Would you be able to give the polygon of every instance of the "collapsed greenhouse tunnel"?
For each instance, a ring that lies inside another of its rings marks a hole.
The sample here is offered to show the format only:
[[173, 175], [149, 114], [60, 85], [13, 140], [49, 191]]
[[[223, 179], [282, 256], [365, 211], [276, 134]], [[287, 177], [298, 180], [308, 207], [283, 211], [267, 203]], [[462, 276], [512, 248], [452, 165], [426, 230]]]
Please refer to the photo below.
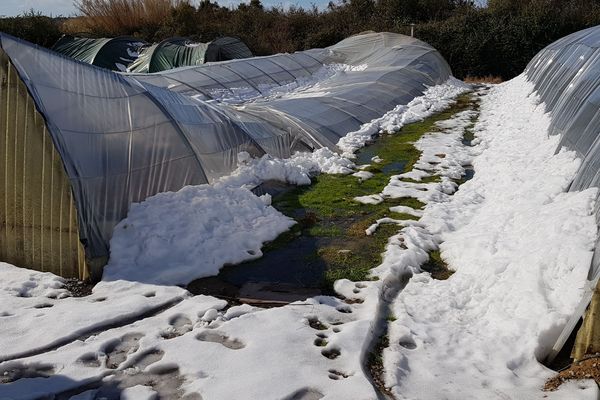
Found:
[[[16, 239], [5, 222], [2, 226], [1, 259], [18, 265], [68, 276], [99, 278], [109, 253], [109, 244], [114, 226], [126, 216], [130, 204], [161, 192], [178, 190], [184, 186], [208, 183], [236, 169], [238, 152], [246, 151], [256, 157], [267, 154], [277, 157], [288, 157], [295, 151], [327, 147], [334, 150], [340, 138], [400, 104], [406, 104], [424, 92], [427, 86], [443, 83], [451, 74], [449, 66], [436, 50], [421, 41], [401, 35], [385, 33], [370, 33], [349, 38], [329, 48], [232, 61], [179, 69], [156, 74], [120, 74], [74, 60], [0, 33], [0, 52], [24, 88], [17, 94], [40, 114], [43, 127], [32, 133], [45, 143], [50, 143], [69, 185], [68, 190], [74, 200], [68, 214], [78, 220], [67, 232], [76, 232], [80, 239], [70, 251], [85, 252], [85, 265], [67, 273], [56, 265], [19, 258], [4, 250], [7, 246], [18, 247], [25, 253], [27, 238]], [[346, 63], [349, 67], [319, 82], [319, 91], [301, 96], [268, 96], [268, 90], [311, 77], [327, 64]], [[238, 106], [218, 101], [224, 92], [234, 95], [239, 87], [255, 93], [255, 101]], [[48, 196], [37, 196], [32, 201], [44, 209], [53, 210], [67, 202], [51, 202]], [[28, 158], [14, 172], [40, 168], [40, 158]], [[24, 206], [15, 200], [10, 208], [0, 210], [4, 222]], [[7, 181], [1, 181], [5, 197], [12, 190]], [[25, 219], [14, 218], [14, 224], [26, 224]], [[25, 124], [23, 130], [30, 131], [31, 125]], [[2, 113], [9, 113], [3, 103]]]
[[142, 48], [137, 59], [130, 64], [127, 69], [129, 72], [142, 73], [153, 73], [186, 66], [191, 66], [200, 65], [209, 62], [225, 61], [235, 59], [240, 59], [254, 57], [249, 48], [240, 39], [232, 37], [221, 37], [207, 43], [193, 42], [186, 38], [178, 37], [166, 39], [160, 42]]
[[111, 38], [92, 38], [76, 37], [69, 35], [64, 35], [53, 45], [52, 50], [77, 60], [104, 68], [116, 71], [125, 71], [128, 66], [137, 59], [139, 48], [147, 44], [145, 41], [132, 37], [126, 36], [122, 36]]
[[[600, 25], [567, 36], [551, 44], [536, 55], [528, 65], [525, 71], [527, 79], [535, 85], [536, 91], [551, 117], [550, 134], [561, 136], [557, 151], [565, 147], [576, 152], [582, 163], [569, 188], [570, 192], [600, 186]], [[576, 313], [571, 318], [553, 348], [547, 361], [552, 361], [574, 330], [586, 308], [590, 304], [572, 350], [571, 357], [576, 360], [581, 360], [586, 354], [600, 353], [600, 290], [598, 282], [600, 278], [600, 239], [596, 243], [584, 295]], [[596, 201], [595, 210], [596, 221], [600, 224], [600, 202]]]

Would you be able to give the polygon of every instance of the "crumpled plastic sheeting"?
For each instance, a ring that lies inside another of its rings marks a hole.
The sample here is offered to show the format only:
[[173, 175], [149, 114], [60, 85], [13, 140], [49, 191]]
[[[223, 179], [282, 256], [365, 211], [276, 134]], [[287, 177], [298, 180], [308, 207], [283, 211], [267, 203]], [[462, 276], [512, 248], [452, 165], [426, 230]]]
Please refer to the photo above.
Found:
[[[120, 74], [76, 61], [4, 34], [0, 34], [0, 51], [4, 51], [15, 66], [44, 118], [71, 182], [79, 217], [80, 235], [89, 258], [105, 257], [114, 226], [126, 216], [130, 204], [161, 192], [178, 190], [184, 186], [211, 182], [236, 168], [236, 154], [244, 150], [254, 156], [270, 154], [276, 157], [288, 157], [297, 150], [311, 150], [326, 147], [337, 151], [336, 144], [341, 137], [400, 104], [405, 104], [423, 93], [426, 87], [444, 82], [451, 74], [449, 66], [434, 48], [416, 39], [391, 33], [372, 33], [351, 37], [329, 48], [231, 61], [177, 69], [156, 74]], [[311, 76], [326, 64], [339, 63], [366, 67], [339, 73], [296, 95], [260, 98], [264, 87], [280, 86]], [[259, 99], [243, 105], [228, 105], [215, 100], [214, 91], [235, 91], [240, 89], [256, 91]]]

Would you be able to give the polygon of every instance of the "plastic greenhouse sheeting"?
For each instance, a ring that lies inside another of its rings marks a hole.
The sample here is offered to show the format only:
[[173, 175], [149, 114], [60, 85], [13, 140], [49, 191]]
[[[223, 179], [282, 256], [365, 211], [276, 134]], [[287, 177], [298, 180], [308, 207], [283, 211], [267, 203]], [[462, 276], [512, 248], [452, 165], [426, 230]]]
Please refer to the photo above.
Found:
[[[71, 183], [79, 218], [80, 234], [88, 258], [105, 257], [114, 226], [126, 216], [129, 205], [160, 192], [178, 190], [184, 186], [210, 182], [236, 168], [237, 154], [244, 150], [257, 157], [267, 153], [277, 157], [288, 157], [295, 151], [328, 147], [335, 150], [340, 138], [400, 104], [406, 104], [423, 93], [428, 86], [444, 83], [451, 74], [449, 66], [434, 48], [416, 39], [389, 33], [370, 33], [349, 38], [329, 48], [182, 68], [155, 74], [120, 74], [79, 62], [0, 33], [1, 48], [13, 63], [43, 116]], [[269, 96], [271, 90], [296, 81], [300, 82], [322, 72], [326, 64], [347, 63], [347, 70], [322, 80], [315, 87], [302, 91], [301, 95]], [[224, 95], [235, 97], [240, 91], [255, 98], [241, 107], [221, 101]]]
[[144, 48], [140, 53], [138, 58], [128, 68], [128, 72], [145, 73], [151, 73], [163, 71], [185, 66], [195, 66], [210, 62], [222, 61], [252, 57], [253, 55], [249, 49], [242, 41], [237, 38], [229, 37], [222, 37], [208, 43], [194, 43], [184, 38], [171, 38]]
[[[534, 83], [537, 91], [552, 117], [551, 121], [550, 134], [560, 134], [561, 138], [557, 151], [564, 146], [576, 152], [583, 162], [570, 188], [572, 190], [581, 190], [587, 188], [600, 186], [600, 117], [600, 26], [580, 31], [565, 37], [548, 46], [535, 56], [526, 69], [527, 78]], [[600, 275], [600, 268], [595, 265], [593, 275]]]
[[[525, 72], [528, 79], [534, 83], [537, 92], [551, 114], [550, 134], [561, 135], [557, 151], [564, 147], [575, 151], [583, 161], [569, 189], [575, 191], [600, 186], [600, 25], [571, 34], [549, 45], [535, 56], [527, 67]], [[600, 242], [597, 242], [588, 278], [586, 293], [578, 309], [578, 313], [572, 318], [554, 348], [551, 357], [556, 355], [576, 325], [588, 304], [600, 277]], [[600, 202], [596, 202], [596, 219], [600, 224]]]
[[138, 50], [147, 43], [136, 38], [123, 36], [121, 37], [96, 39], [76, 37], [65, 35], [55, 43], [52, 50], [83, 62], [116, 71], [125, 71], [127, 67], [138, 57]]

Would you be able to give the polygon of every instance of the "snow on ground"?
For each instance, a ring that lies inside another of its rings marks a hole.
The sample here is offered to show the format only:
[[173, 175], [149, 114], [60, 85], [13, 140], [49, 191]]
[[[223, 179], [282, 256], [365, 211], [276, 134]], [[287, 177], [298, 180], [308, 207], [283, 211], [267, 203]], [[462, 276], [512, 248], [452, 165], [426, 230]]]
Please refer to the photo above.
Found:
[[[369, 332], [369, 317], [373, 309], [362, 308], [363, 314], [355, 314], [348, 305], [335, 298], [321, 297], [295, 303], [285, 307], [265, 310], [244, 306], [232, 307], [225, 311], [226, 302], [206, 295], [187, 298], [162, 313], [70, 343], [57, 350], [0, 364], [0, 378], [29, 374], [30, 378], [0, 386], [0, 398], [29, 399], [70, 391], [74, 394], [88, 389], [85, 385], [95, 381], [102, 381], [105, 387], [98, 392], [88, 394], [100, 398], [107, 395], [113, 387], [151, 386], [165, 398], [178, 398], [198, 399], [191, 394], [198, 393], [205, 399], [291, 399], [302, 394], [331, 399], [373, 399], [377, 397], [362, 370], [362, 355], [365, 334]], [[325, 341], [326, 345], [318, 345], [315, 341]]]
[[[545, 394], [538, 391], [552, 372], [538, 363], [548, 351], [580, 299], [590, 263], [596, 235], [596, 225], [592, 213], [596, 189], [564, 194], [580, 163], [573, 152], [563, 150], [555, 154], [559, 138], [547, 136], [549, 117], [532, 93], [532, 86], [521, 77], [494, 88], [482, 99], [481, 114], [476, 127], [479, 154], [474, 161], [476, 175], [451, 197], [435, 199], [427, 205], [420, 221], [424, 234], [440, 245], [442, 256], [456, 272], [446, 281], [433, 280], [427, 273], [415, 274], [391, 307], [397, 320], [390, 324], [390, 346], [385, 352], [386, 381], [397, 398], [474, 399], [542, 398]], [[566, 399], [596, 398], [598, 391], [595, 384], [584, 384], [585, 391], [572, 384], [553, 396]], [[402, 259], [400, 252], [385, 259], [395, 269], [406, 268], [418, 273], [417, 265]], [[405, 192], [398, 194], [393, 180], [384, 193], [404, 196]]]
[[[440, 131], [427, 134], [415, 144], [424, 153], [412, 172], [393, 178], [382, 193], [374, 193], [370, 201], [391, 197], [414, 196], [427, 204], [422, 211], [393, 206], [391, 211], [423, 217], [418, 221], [385, 220], [380, 223], [399, 223], [399, 233], [389, 240], [382, 264], [372, 271], [380, 280], [361, 282], [338, 280], [334, 288], [353, 304], [325, 295], [271, 310], [242, 306], [226, 308], [226, 302], [207, 296], [192, 296], [178, 287], [116, 280], [122, 278], [166, 284], [217, 273], [221, 264], [259, 256], [262, 242], [273, 238], [294, 223], [269, 206], [269, 197], [256, 198], [246, 189], [270, 178], [305, 185], [313, 174], [321, 172], [355, 173], [353, 162], [326, 149], [281, 160], [265, 157], [255, 161], [241, 153], [239, 170], [213, 185], [192, 186], [175, 193], [163, 193], [132, 207], [129, 217], [119, 225], [111, 245], [113, 252], [105, 281], [96, 286], [91, 297], [71, 298], [58, 277], [1, 264], [0, 321], [0, 354], [9, 359], [0, 366], [0, 398], [27, 399], [62, 393], [64, 398], [120, 398], [127, 398], [242, 399], [374, 399], [378, 397], [364, 370], [369, 349], [392, 310], [396, 320], [390, 324], [390, 346], [384, 355], [387, 382], [396, 396], [404, 399], [542, 398], [541, 384], [550, 373], [535, 360], [544, 354], [577, 302], [589, 264], [597, 227], [591, 213], [595, 190], [562, 194], [579, 163], [570, 152], [553, 153], [558, 139], [546, 137], [547, 117], [529, 94], [530, 88], [521, 78], [493, 89], [483, 100], [475, 147], [469, 148], [460, 140], [473, 115], [465, 111], [437, 124]], [[411, 106], [372, 123], [372, 133], [355, 134], [345, 150], [357, 148], [381, 129], [393, 131], [418, 113], [422, 118], [442, 108], [433, 102], [436, 93], [441, 104], [466, 88], [451, 83], [433, 89]], [[448, 281], [435, 281], [418, 268], [438, 246], [456, 272]], [[596, 386], [581, 382], [567, 385], [548, 399], [596, 398]], [[457, 191], [454, 180], [472, 163], [477, 175]], [[427, 183], [418, 181], [433, 174], [442, 176], [440, 181]], [[97, 389], [91, 383], [101, 381], [104, 387]]]
[[135, 318], [180, 300], [189, 295], [182, 288], [148, 285], [132, 281], [101, 282], [96, 285], [91, 296], [83, 298], [73, 298], [63, 286], [65, 280], [52, 274], [28, 270], [0, 262], [0, 275], [1, 279], [0, 298], [0, 362], [69, 342], [87, 333], [93, 332], [124, 320]]
[[417, 97], [406, 105], [399, 105], [380, 118], [374, 120], [361, 126], [359, 130], [349, 133], [338, 141], [337, 146], [342, 150], [344, 157], [353, 158], [356, 151], [361, 148], [376, 134], [385, 132], [392, 133], [398, 132], [401, 128], [407, 124], [414, 123], [443, 110], [449, 106], [459, 94], [466, 92], [471, 87], [461, 81], [451, 77], [449, 80], [442, 84], [430, 87], [426, 90], [422, 96]]

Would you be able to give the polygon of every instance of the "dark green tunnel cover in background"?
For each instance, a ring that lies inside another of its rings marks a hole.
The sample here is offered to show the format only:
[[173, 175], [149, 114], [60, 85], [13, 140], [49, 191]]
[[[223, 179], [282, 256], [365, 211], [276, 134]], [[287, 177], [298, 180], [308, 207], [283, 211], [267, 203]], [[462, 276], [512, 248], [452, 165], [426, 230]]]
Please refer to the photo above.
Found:
[[129, 66], [128, 71], [140, 73], [150, 73], [163, 71], [184, 66], [194, 66], [203, 64], [207, 62], [224, 61], [235, 59], [249, 58], [253, 56], [252, 52], [249, 49], [240, 39], [232, 37], [222, 37], [208, 43], [194, 43], [184, 38], [171, 38], [144, 48], [141, 52], [138, 59]]
[[146, 43], [142, 40], [126, 36], [111, 38], [102, 38], [96, 39], [90, 38], [74, 37], [69, 35], [65, 35], [54, 45], [52, 49], [57, 52], [78, 60], [104, 68], [117, 71], [125, 71], [130, 64], [136, 60], [139, 49]]

